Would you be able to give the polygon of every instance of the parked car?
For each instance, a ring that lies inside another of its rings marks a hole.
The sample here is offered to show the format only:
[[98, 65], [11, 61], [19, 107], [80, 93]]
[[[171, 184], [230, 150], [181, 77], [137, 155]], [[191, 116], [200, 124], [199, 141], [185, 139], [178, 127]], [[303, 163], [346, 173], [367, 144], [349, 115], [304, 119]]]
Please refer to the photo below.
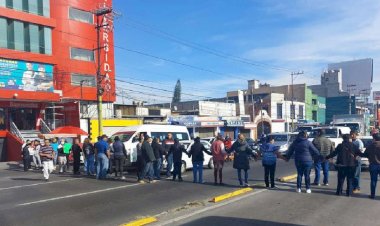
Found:
[[[370, 145], [371, 145], [373, 141], [373, 137], [371, 136], [360, 136], [362, 137], [357, 137], [363, 142], [364, 146], [364, 150]], [[362, 165], [361, 163], [361, 165], [362, 169], [368, 169], [369, 167], [369, 162], [368, 158], [362, 157], [361, 160]]]
[[[186, 170], [193, 168], [191, 156], [189, 159], [189, 156], [187, 154], [183, 153], [182, 158], [182, 166], [181, 171], [182, 173], [186, 172]], [[204, 153], [204, 166], [210, 168], [208, 169], [213, 169], [214, 167], [212, 155], [208, 155], [207, 153]], [[195, 141], [181, 141], [180, 143], [184, 146], [187, 152], [189, 152], [194, 142]], [[201, 140], [201, 142], [208, 151], [210, 151], [211, 147], [211, 146], [210, 142], [203, 140]], [[166, 171], [167, 163], [166, 159], [164, 159], [163, 164], [163, 170]]]
[[285, 155], [288, 150], [288, 149], [292, 142], [296, 139], [297, 133], [272, 133], [267, 135], [273, 137], [274, 141], [274, 145], [278, 148], [279, 152], [283, 155]]

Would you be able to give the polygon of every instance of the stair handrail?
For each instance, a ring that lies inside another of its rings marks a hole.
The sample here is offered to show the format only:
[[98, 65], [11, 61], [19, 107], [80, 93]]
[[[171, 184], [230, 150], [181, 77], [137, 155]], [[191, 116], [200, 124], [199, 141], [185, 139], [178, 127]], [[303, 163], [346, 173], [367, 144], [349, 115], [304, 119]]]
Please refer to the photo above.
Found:
[[44, 134], [48, 134], [52, 131], [51, 130], [48, 126], [44, 120], [40, 119], [41, 127], [41, 132]]
[[13, 121], [11, 121], [10, 126], [10, 132], [15, 135], [15, 136], [19, 138], [24, 142], [25, 142], [25, 140], [20, 131], [16, 125]]

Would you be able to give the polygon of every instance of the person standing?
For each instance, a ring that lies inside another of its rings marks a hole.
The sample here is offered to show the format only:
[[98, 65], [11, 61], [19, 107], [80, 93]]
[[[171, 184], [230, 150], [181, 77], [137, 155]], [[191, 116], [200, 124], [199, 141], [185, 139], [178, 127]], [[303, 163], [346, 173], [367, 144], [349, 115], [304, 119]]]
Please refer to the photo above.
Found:
[[328, 186], [329, 180], [329, 172], [330, 162], [325, 159], [325, 157], [332, 153], [334, 149], [333, 143], [329, 139], [325, 137], [325, 131], [324, 129], [320, 129], [317, 133], [318, 133], [316, 138], [312, 141], [313, 145], [317, 148], [323, 158], [318, 158], [314, 159], [314, 164], [315, 174], [314, 185], [320, 186], [320, 172], [322, 168], [323, 174], [323, 184], [324, 186]]
[[108, 163], [108, 167], [107, 174], [112, 174], [114, 169], [115, 163], [113, 143], [113, 141], [110, 137], [107, 141], [108, 143], [108, 152], [110, 153]]
[[[260, 147], [260, 151], [262, 158], [262, 164], [264, 168], [264, 178], [266, 186], [266, 188], [269, 188], [269, 184], [271, 188], [275, 188], [275, 175], [277, 158], [281, 158], [284, 159], [280, 153], [279, 153], [278, 149], [279, 148], [274, 145], [274, 139], [272, 136], [268, 136], [267, 139], [266, 143], [265, 143]], [[270, 184], [269, 181], [269, 177], [270, 179]]]
[[160, 145], [160, 140], [157, 136], [157, 138], [154, 138], [153, 141], [152, 146], [156, 160], [153, 164], [154, 171], [154, 175], [155, 179], [159, 180], [162, 178], [160, 178], [162, 163], [164, 153], [165, 155], [165, 150], [161, 144]]
[[355, 161], [355, 157], [362, 154], [356, 146], [352, 143], [351, 138], [349, 134], [344, 134], [342, 143], [338, 145], [334, 152], [333, 152], [325, 158], [329, 159], [337, 156], [336, 166], [338, 170], [338, 183], [336, 193], [338, 196], [342, 194], [343, 186], [345, 180], [347, 177], [347, 183], [346, 196], [352, 196], [352, 183], [354, 178], [356, 165]]
[[61, 174], [65, 172], [66, 172], [67, 164], [67, 158], [65, 153], [64, 152], [63, 145], [59, 144], [58, 147], [58, 160], [57, 158], [58, 162], [59, 174]]
[[42, 166], [42, 164], [39, 152], [40, 152], [41, 145], [39, 140], [34, 140], [34, 151], [35, 149], [34, 156], [34, 162], [36, 166], [36, 169], [39, 170]]
[[31, 148], [31, 143], [28, 139], [23, 146], [22, 151], [22, 155], [24, 171], [28, 171], [30, 167], [30, 161], [29, 148]]
[[364, 153], [365, 154], [361, 154], [362, 157], [367, 157], [369, 161], [370, 164], [369, 169], [370, 173], [371, 181], [370, 191], [371, 193], [369, 197], [371, 199], [375, 199], [376, 189], [378, 178], [379, 175], [380, 177], [380, 135], [379, 133], [375, 133], [373, 134], [374, 142], [368, 147], [367, 147]]
[[75, 175], [79, 175], [80, 173], [80, 158], [82, 151], [82, 149], [80, 145], [80, 140], [77, 138], [75, 138], [72, 146], [71, 147], [71, 151], [73, 155], [73, 172]]
[[179, 182], [183, 182], [181, 169], [182, 167], [182, 154], [183, 152], [187, 154], [188, 154], [183, 146], [179, 143], [179, 139], [177, 138], [175, 139], [174, 140], [174, 144], [170, 147], [169, 154], [173, 156], [173, 166], [174, 164], [173, 176], [172, 181], [175, 181], [178, 175], [178, 178]]
[[136, 146], [137, 152], [137, 174], [138, 182], [141, 183], [145, 183], [143, 179], [145, 166], [145, 161], [142, 154], [142, 145], [145, 139], [139, 138], [138, 137], [139, 141]]
[[126, 149], [123, 143], [121, 142], [119, 137], [117, 135], [114, 139], [113, 148], [114, 153], [115, 169], [115, 177], [118, 177], [118, 172], [119, 174], [119, 176], [123, 181], [125, 178], [124, 174], [123, 176], [124, 164], [127, 157]]
[[[219, 177], [219, 184], [222, 185], [223, 185], [223, 174], [222, 172], [226, 155], [227, 155], [224, 144], [223, 139], [221, 135], [219, 135], [215, 138], [217, 139], [212, 143], [211, 148], [211, 152], [213, 157], [214, 171], [214, 185], [217, 185], [218, 183], [218, 175]], [[229, 151], [230, 153], [230, 148]]]
[[[352, 185], [353, 185], [353, 193], [360, 193], [360, 183], [361, 167], [362, 163], [361, 162], [361, 157], [358, 156], [355, 161], [356, 166], [355, 169], [355, 173]], [[358, 134], [357, 131], [351, 131], [350, 134], [352, 141], [352, 142], [355, 146], [357, 148], [363, 153], [364, 151], [364, 145], [362, 141], [358, 138], [357, 137]]]
[[144, 172], [142, 178], [143, 179], [146, 177], [148, 177], [149, 183], [151, 183], [155, 182], [153, 174], [154, 174], [153, 166], [153, 162], [156, 160], [154, 154], [154, 152], [152, 146], [152, 138], [147, 135], [146, 134], [145, 140], [142, 145], [141, 149], [143, 160], [144, 158], [145, 165]]
[[166, 154], [167, 165], [166, 172], [166, 176], [169, 177], [171, 176], [171, 171], [173, 167], [173, 156], [170, 152], [171, 147], [174, 145], [174, 141], [173, 138], [172, 133], [168, 133], [167, 137], [163, 142], [163, 147], [166, 151], [167, 155]]
[[93, 175], [95, 174], [94, 165], [94, 155], [95, 153], [94, 149], [94, 145], [91, 143], [89, 138], [85, 138], [83, 145], [83, 150], [85, 158], [86, 166], [85, 164], [87, 174], [88, 176]]
[[[253, 150], [249, 147], [248, 143], [247, 143], [243, 134], [239, 134], [238, 136], [238, 140], [234, 143], [229, 151], [230, 152], [235, 152], [234, 157], [233, 168], [237, 170], [238, 178], [240, 186], [242, 186], [249, 187], [248, 178], [248, 170], [250, 169], [249, 160], [250, 156], [255, 156], [255, 154]], [[241, 174], [243, 170], [244, 172], [244, 184], [243, 182]]]
[[202, 143], [200, 142], [200, 138], [196, 137], [192, 146], [189, 152], [189, 157], [192, 157], [193, 171], [193, 183], [204, 183], [203, 178], [203, 173], [204, 155], [203, 151], [204, 152], [210, 155], [212, 155], [212, 153], [206, 149]]
[[311, 169], [313, 162], [313, 157], [315, 158], [319, 156], [319, 152], [314, 146], [308, 139], [307, 132], [301, 130], [297, 136], [296, 140], [291, 144], [288, 150], [287, 155], [287, 162], [294, 153], [295, 157], [295, 163], [297, 170], [297, 187], [296, 192], [301, 193], [302, 181], [303, 176], [305, 180], [306, 193], [311, 194], [310, 183], [310, 175]]
[[102, 179], [106, 179], [108, 167], [109, 165], [109, 159], [110, 155], [109, 148], [107, 141], [108, 139], [106, 135], [102, 135], [101, 138], [101, 140], [96, 143], [95, 146], [95, 153], [97, 161], [97, 179], [101, 180]]
[[58, 151], [58, 144], [59, 146], [57, 138], [53, 138], [51, 144], [52, 149], [53, 147], [54, 152], [55, 156], [54, 154], [55, 157], [53, 161], [53, 162], [55, 166], [57, 165]]
[[50, 173], [54, 170], [54, 166], [53, 162], [54, 156], [54, 151], [50, 145], [50, 142], [47, 138], [44, 142], [44, 144], [39, 150], [39, 154], [41, 157], [43, 164], [43, 174], [46, 182], [47, 181], [48, 183]]

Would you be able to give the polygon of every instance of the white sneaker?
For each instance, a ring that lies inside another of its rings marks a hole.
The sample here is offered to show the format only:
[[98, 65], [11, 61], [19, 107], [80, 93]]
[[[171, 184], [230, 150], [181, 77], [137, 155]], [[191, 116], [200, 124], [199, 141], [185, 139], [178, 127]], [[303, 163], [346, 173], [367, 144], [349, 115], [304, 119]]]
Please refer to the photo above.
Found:
[[121, 179], [124, 180], [126, 179], [125, 176], [122, 176]]
[[311, 193], [311, 189], [307, 189], [306, 192], [306, 193], [310, 194]]
[[301, 193], [301, 189], [299, 188], [297, 188], [296, 191], [297, 193]]

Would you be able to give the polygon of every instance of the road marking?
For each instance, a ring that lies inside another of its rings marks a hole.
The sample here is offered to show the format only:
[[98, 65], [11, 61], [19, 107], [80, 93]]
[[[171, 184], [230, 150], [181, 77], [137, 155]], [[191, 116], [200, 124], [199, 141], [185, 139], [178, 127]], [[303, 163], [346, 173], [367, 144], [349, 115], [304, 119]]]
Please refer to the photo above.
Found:
[[165, 222], [160, 222], [159, 225], [165, 225], [172, 224], [176, 222], [184, 220], [193, 216], [196, 215], [212, 210], [222, 207], [227, 205], [241, 200], [258, 194], [264, 192], [268, 190], [264, 189], [263, 190], [259, 190], [251, 193], [249, 193], [246, 195], [241, 196], [234, 198], [236, 199], [227, 200], [226, 202], [222, 202], [218, 204], [213, 205], [193, 212], [186, 215], [183, 215], [179, 217], [169, 220]]
[[291, 175], [279, 178], [278, 180], [282, 182], [287, 182], [292, 180], [296, 178], [297, 178], [297, 174], [292, 174], [294, 175]]
[[30, 187], [35, 186], [49, 184], [63, 182], [75, 180], [79, 180], [84, 178], [73, 178], [71, 179], [67, 179], [56, 181], [47, 182], [31, 184], [27, 185], [13, 186], [12, 187], [0, 188], [0, 191], [14, 189], [22, 188], [26, 187]]
[[156, 222], [158, 221], [156, 217], [146, 217], [148, 218], [144, 218], [137, 220], [133, 221], [123, 224], [119, 225], [122, 226], [141, 226], [146, 225], [151, 223]]
[[238, 196], [248, 192], [253, 191], [253, 189], [251, 188], [245, 188], [237, 190], [233, 192], [232, 192], [217, 196], [211, 199], [210, 202], [211, 202], [215, 203], [220, 202], [227, 199], [231, 199], [230, 198]]
[[16, 206], [27, 206], [29, 205], [42, 203], [59, 200], [71, 198], [75, 197], [88, 195], [93, 194], [110, 191], [124, 188], [131, 187], [139, 185], [140, 184], [130, 184], [132, 185], [127, 185], [110, 188], [104, 189], [81, 193], [70, 195], [58, 197], [47, 199], [31, 202], [19, 204]]

